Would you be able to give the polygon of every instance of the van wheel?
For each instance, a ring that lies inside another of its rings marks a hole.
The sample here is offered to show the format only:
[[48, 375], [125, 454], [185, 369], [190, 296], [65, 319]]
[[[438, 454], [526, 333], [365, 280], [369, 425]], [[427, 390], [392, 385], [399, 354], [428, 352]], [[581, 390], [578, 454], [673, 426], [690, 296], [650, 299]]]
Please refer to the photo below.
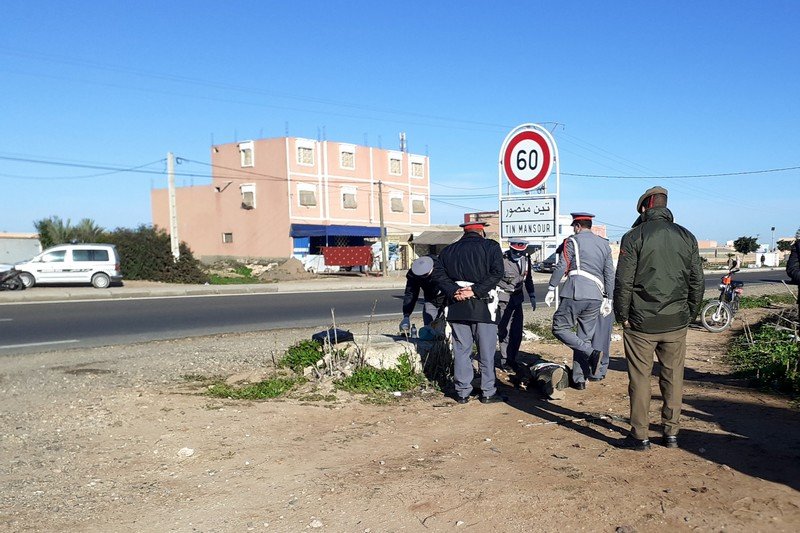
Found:
[[34, 286], [35, 282], [35, 279], [30, 273], [24, 272], [19, 273], [19, 278], [22, 282], [25, 288], [30, 288]]
[[92, 285], [96, 288], [108, 288], [110, 285], [110, 280], [109, 276], [103, 273], [98, 273], [93, 276], [91, 281]]

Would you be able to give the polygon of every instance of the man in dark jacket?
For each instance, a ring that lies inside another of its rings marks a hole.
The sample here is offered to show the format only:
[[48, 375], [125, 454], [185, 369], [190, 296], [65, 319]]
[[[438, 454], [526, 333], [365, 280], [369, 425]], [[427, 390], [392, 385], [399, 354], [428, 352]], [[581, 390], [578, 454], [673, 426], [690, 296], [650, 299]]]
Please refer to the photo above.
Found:
[[786, 272], [795, 284], [798, 284], [798, 312], [800, 316], [800, 237], [800, 229], [798, 229], [796, 233], [796, 239], [792, 246], [790, 255], [786, 265]]
[[663, 399], [661, 415], [663, 426], [663, 444], [670, 449], [678, 446], [677, 438], [682, 399], [682, 389], [688, 325], [695, 319], [703, 299], [704, 279], [697, 241], [693, 234], [673, 222], [673, 215], [667, 207], [667, 190], [661, 187], [649, 188], [639, 199], [636, 210], [641, 214], [632, 227], [622, 238], [616, 276], [613, 302], [616, 320], [624, 325], [624, 353], [628, 362], [631, 433], [620, 445], [642, 451], [650, 448], [649, 433], [649, 405], [651, 397], [651, 377], [654, 352], [660, 363], [659, 384]]
[[400, 326], [400, 331], [410, 331], [410, 317], [413, 312], [419, 297], [420, 290], [422, 290], [425, 301], [423, 308], [423, 323], [426, 327], [437, 317], [438, 309], [443, 305], [444, 297], [435, 282], [432, 275], [437, 259], [432, 256], [422, 256], [413, 261], [412, 265], [406, 276], [406, 283], [402, 307], [403, 317]]
[[458, 403], [467, 403], [472, 391], [473, 370], [471, 360], [473, 342], [477, 342], [481, 375], [481, 403], [492, 403], [506, 400], [497, 394], [495, 383], [494, 355], [497, 342], [497, 293], [496, 288], [504, 273], [504, 268], [501, 248], [496, 241], [485, 239], [484, 222], [463, 223], [464, 234], [458, 241], [444, 248], [439, 256], [439, 267], [434, 270], [434, 279], [447, 298], [447, 319], [451, 327], [454, 350], [454, 381]]

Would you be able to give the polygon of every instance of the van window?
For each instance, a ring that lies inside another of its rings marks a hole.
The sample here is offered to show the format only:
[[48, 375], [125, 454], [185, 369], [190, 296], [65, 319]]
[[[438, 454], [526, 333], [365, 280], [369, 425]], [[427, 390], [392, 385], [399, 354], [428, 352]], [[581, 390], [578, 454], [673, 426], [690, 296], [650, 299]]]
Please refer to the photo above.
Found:
[[66, 250], [59, 250], [51, 252], [45, 254], [41, 257], [41, 261], [46, 263], [57, 262], [64, 262], [65, 258]]
[[77, 262], [84, 262], [95, 261], [108, 262], [109, 258], [108, 250], [98, 250], [92, 249], [88, 250], [84, 249], [75, 249], [73, 252], [73, 260]]

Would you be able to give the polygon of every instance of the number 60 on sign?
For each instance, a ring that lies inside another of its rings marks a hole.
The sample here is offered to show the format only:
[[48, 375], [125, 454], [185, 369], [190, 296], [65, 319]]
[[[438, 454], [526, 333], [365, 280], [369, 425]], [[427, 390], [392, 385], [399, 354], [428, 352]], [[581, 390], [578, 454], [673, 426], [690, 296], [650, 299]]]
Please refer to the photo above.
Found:
[[537, 131], [531, 130], [525, 130], [515, 135], [507, 144], [503, 156], [503, 167], [509, 182], [520, 189], [527, 190], [535, 188], [543, 184], [548, 177], [552, 167], [552, 157], [553, 151], [548, 139]]

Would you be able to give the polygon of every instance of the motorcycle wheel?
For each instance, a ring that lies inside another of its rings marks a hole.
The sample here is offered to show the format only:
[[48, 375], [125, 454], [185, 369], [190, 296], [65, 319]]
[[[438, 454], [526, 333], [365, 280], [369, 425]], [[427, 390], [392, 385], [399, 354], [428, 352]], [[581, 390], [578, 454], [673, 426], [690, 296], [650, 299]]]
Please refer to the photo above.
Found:
[[701, 321], [704, 328], [711, 332], [720, 332], [730, 327], [733, 317], [733, 311], [727, 303], [717, 301], [708, 304], [701, 310]]

